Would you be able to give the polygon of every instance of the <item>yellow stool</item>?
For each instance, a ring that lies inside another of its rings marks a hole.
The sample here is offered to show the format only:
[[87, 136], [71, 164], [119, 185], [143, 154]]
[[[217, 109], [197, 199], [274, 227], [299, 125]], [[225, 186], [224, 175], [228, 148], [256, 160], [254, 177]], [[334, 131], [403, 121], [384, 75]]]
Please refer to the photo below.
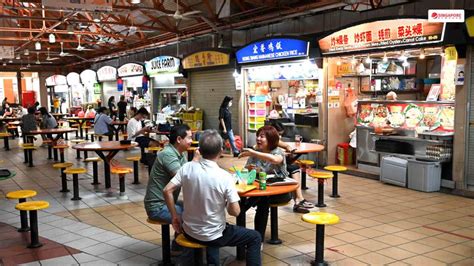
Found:
[[13, 135], [7, 132], [0, 132], [0, 138], [3, 138], [4, 142], [4, 146], [5, 150], [10, 150], [9, 145], [9, 138], [13, 136]]
[[87, 172], [85, 168], [68, 168], [63, 172], [66, 174], [72, 174], [73, 176], [73, 198], [70, 199], [73, 200], [81, 200], [81, 198], [79, 195], [79, 179], [78, 175], [81, 174], [83, 174]]
[[63, 162], [65, 163], [59, 163], [53, 164], [53, 168], [58, 169], [60, 169], [61, 178], [62, 190], [61, 188], [60, 192], [69, 192], [70, 190], [68, 189], [67, 182], [66, 173], [63, 171], [66, 169], [74, 165], [72, 164], [74, 163], [67, 162]]
[[310, 264], [315, 265], [329, 265], [324, 260], [324, 243], [325, 225], [331, 225], [339, 223], [339, 217], [335, 214], [320, 212], [311, 212], [302, 216], [302, 220], [307, 223], [316, 224], [316, 243], [315, 260]]
[[38, 220], [37, 211], [40, 210], [45, 209], [49, 207], [49, 203], [45, 201], [30, 201], [28, 202], [19, 203], [16, 205], [16, 209], [22, 211], [29, 211], [30, 219], [30, 226], [31, 240], [30, 244], [27, 248], [37, 248], [42, 246], [43, 245], [39, 242], [38, 225]]
[[28, 163], [29, 168], [34, 166], [33, 161], [33, 150], [36, 150], [36, 148], [33, 143], [24, 143], [23, 145], [22, 143], [22, 148], [25, 152], [24, 151], [25, 159], [24, 163]]
[[54, 160], [57, 161], [58, 157], [58, 152], [59, 150], [60, 161], [61, 163], [65, 162], [64, 151], [66, 149], [70, 147], [67, 145], [55, 145], [54, 147], [53, 145], [54, 155]]
[[118, 197], [116, 198], [124, 200], [128, 199], [128, 197], [129, 196], [125, 195], [125, 175], [133, 172], [132, 168], [124, 167], [115, 167], [111, 169], [111, 173], [113, 174], [117, 174], [119, 177], [119, 182], [120, 192]]
[[333, 177], [333, 175], [331, 172], [319, 171], [315, 171], [308, 174], [313, 178], [317, 179], [318, 183], [318, 203], [315, 205], [318, 207], [324, 207], [328, 206], [324, 203], [324, 182], [325, 180]]
[[306, 185], [306, 170], [315, 164], [315, 162], [311, 160], [297, 160], [296, 163], [297, 164], [300, 166], [301, 172], [301, 189], [303, 190], [307, 190], [308, 188]]
[[157, 225], [161, 225], [162, 243], [162, 263], [159, 265], [171, 265], [171, 260], [170, 231], [170, 224], [166, 222], [163, 221], [153, 220], [149, 218], [147, 220], [148, 223]]
[[86, 163], [92, 162], [93, 164], [93, 182], [90, 184], [94, 185], [98, 185], [101, 184], [98, 180], [98, 162], [101, 162], [102, 160], [101, 158], [97, 157], [89, 157], [91, 158], [86, 158], [82, 161]]
[[[19, 203], [21, 203], [26, 202], [27, 198], [31, 198], [37, 195], [37, 192], [32, 190], [17, 190], [19, 191], [14, 191], [7, 193], [6, 198], [9, 199], [18, 199]], [[26, 211], [21, 211], [20, 209], [20, 217], [21, 227], [16, 231], [21, 232], [25, 232], [31, 230], [28, 226], [28, 216]]]
[[146, 148], [146, 150], [148, 153], [153, 152], [151, 153], [156, 153], [162, 150], [162, 147], [158, 147], [158, 146], [156, 147], [150, 147]]
[[271, 238], [266, 242], [273, 245], [277, 245], [282, 243], [278, 236], [278, 207], [285, 206], [289, 203], [287, 201], [286, 203], [270, 204], [270, 219], [271, 225], [270, 223], [271, 229]]
[[188, 239], [183, 235], [185, 234], [179, 234], [176, 238], [175, 240], [177, 244], [183, 247], [194, 249], [196, 249], [194, 253], [194, 262], [198, 265], [204, 265], [203, 260], [203, 249], [207, 247], [207, 246], [192, 241]]
[[328, 171], [332, 171], [333, 175], [332, 188], [332, 194], [329, 196], [335, 198], [339, 198], [340, 196], [338, 193], [338, 172], [342, 172], [347, 171], [347, 168], [345, 166], [337, 165], [330, 165], [323, 168]]
[[84, 130], [85, 128], [85, 133], [86, 135], [85, 140], [89, 141], [87, 140], [89, 140], [88, 137], [89, 135], [88, 132], [90, 128], [91, 130], [91, 126], [87, 126], [85, 123], [82, 127]]
[[[69, 141], [74, 144], [80, 144], [86, 142], [86, 140], [79, 139], [76, 139]], [[80, 152], [80, 150], [76, 150], [76, 159], [81, 159]], [[85, 156], [86, 158], [88, 157], [86, 156]]]
[[194, 152], [200, 148], [197, 147], [190, 147], [187, 149], [188, 161], [192, 161], [194, 157]]
[[133, 162], [133, 166], [134, 180], [132, 184], [140, 184], [139, 179], [139, 169], [138, 164], [141, 158], [140, 156], [131, 156], [126, 158], [127, 161], [131, 161]]
[[126, 133], [120, 133], [119, 136], [119, 138], [123, 138], [121, 139], [126, 140], [128, 139], [128, 134]]

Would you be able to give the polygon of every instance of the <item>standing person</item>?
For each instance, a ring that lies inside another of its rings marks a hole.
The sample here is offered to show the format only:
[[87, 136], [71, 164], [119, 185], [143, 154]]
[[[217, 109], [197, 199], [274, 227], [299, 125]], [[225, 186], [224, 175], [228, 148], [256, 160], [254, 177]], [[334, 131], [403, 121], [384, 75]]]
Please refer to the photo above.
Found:
[[126, 117], [127, 107], [128, 103], [125, 100], [125, 96], [123, 95], [120, 96], [120, 100], [117, 104], [118, 108], [118, 117], [120, 121], [124, 121], [125, 117]]
[[60, 111], [60, 109], [61, 101], [59, 96], [55, 95], [54, 99], [53, 100], [53, 110], [55, 113], [59, 113]]
[[2, 106], [4, 106], [7, 102], [8, 104], [8, 99], [6, 96], [2, 102]]
[[[261, 265], [261, 259], [260, 248], [262, 240], [259, 233], [254, 230], [226, 223], [226, 210], [231, 215], [236, 217], [240, 214], [239, 197], [232, 177], [229, 173], [218, 166], [217, 162], [222, 152], [223, 141], [219, 134], [216, 130], [206, 130], [200, 135], [199, 146], [199, 151], [202, 157], [199, 161], [195, 161], [185, 164], [176, 174], [166, 186], [163, 191], [167, 206], [171, 214], [173, 227], [176, 232], [183, 233], [188, 238], [204, 245], [208, 246], [207, 264], [219, 265], [219, 248], [226, 246], [247, 246], [246, 265]], [[181, 187], [183, 192], [184, 206], [193, 206], [184, 208], [181, 224], [181, 215], [175, 206], [174, 192], [180, 190]]]
[[[256, 167], [267, 173], [272, 173], [276, 172], [288, 177], [288, 173], [286, 167], [285, 154], [278, 146], [279, 140], [280, 138], [277, 131], [273, 126], [266, 126], [260, 127], [256, 133], [257, 136], [256, 141], [256, 149], [245, 148], [240, 155], [239, 158], [244, 157], [249, 157], [246, 164], [246, 168], [251, 165]], [[286, 195], [277, 196], [267, 197], [260, 197], [257, 206], [254, 222], [254, 227], [261, 235], [262, 239], [264, 239], [268, 220], [270, 202], [273, 203], [278, 203], [287, 202], [292, 199]]]
[[159, 142], [148, 137], [144, 135], [148, 133], [152, 130], [149, 126], [143, 127], [141, 122], [149, 116], [149, 112], [143, 107], [138, 110], [133, 118], [128, 121], [127, 128], [128, 139], [137, 142], [141, 148], [154, 147], [159, 146]]
[[[148, 217], [153, 220], [159, 220], [171, 223], [171, 215], [165, 201], [163, 194], [163, 189], [170, 180], [187, 161], [187, 156], [186, 151], [191, 146], [192, 140], [192, 133], [189, 127], [185, 123], [171, 127], [169, 143], [165, 146], [163, 150], [158, 153], [150, 172], [150, 177], [148, 181], [146, 193], [144, 199], [144, 204]], [[176, 201], [179, 194], [179, 189], [174, 193], [176, 205], [175, 208], [178, 214], [182, 213], [183, 207], [182, 203]]]
[[108, 101], [108, 106], [110, 114], [110, 115], [113, 119], [116, 115], [116, 111], [115, 98], [114, 96], [111, 96]]
[[229, 108], [232, 106], [232, 100], [233, 98], [229, 96], [225, 96], [221, 104], [219, 111], [219, 128], [224, 138], [229, 140], [230, 144], [234, 157], [238, 157], [239, 155], [239, 151], [236, 146], [235, 144], [235, 140], [232, 128], [232, 115]]
[[114, 133], [114, 131], [110, 128], [113, 120], [107, 115], [107, 108], [105, 107], [100, 107], [98, 111], [98, 113], [95, 117], [94, 122], [94, 130], [95, 134], [105, 135], [109, 136], [109, 140], [112, 140]]

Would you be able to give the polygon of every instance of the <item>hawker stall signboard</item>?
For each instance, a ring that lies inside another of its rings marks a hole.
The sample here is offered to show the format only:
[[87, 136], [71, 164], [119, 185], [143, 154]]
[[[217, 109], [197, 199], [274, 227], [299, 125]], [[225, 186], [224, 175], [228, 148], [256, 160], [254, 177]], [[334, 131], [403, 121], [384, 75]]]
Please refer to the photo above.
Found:
[[0, 46], [0, 58], [7, 59], [13, 59], [14, 57], [14, 47], [12, 46]]
[[372, 22], [350, 27], [346, 29], [336, 32], [319, 40], [319, 46], [323, 54], [329, 54], [342, 53], [375, 49], [412, 45], [417, 45], [421, 44], [442, 42], [444, 37], [445, 23], [428, 22], [428, 19], [396, 19], [392, 20], [388, 20]]
[[78, 85], [80, 84], [80, 76], [79, 74], [75, 72], [70, 72], [66, 77], [67, 83], [69, 86]]
[[151, 76], [158, 74], [167, 73], [179, 73], [180, 59], [174, 57], [168, 56], [159, 56], [145, 62], [145, 68], [148, 75]]
[[237, 62], [240, 64], [283, 59], [303, 57], [307, 57], [309, 53], [309, 42], [303, 40], [287, 38], [271, 38], [273, 39], [268, 39], [254, 42], [238, 50], [236, 53]]
[[54, 75], [49, 77], [45, 80], [46, 82], [46, 86], [54, 86], [63, 85], [67, 85], [67, 80], [65, 76], [61, 75]]
[[104, 66], [97, 70], [97, 74], [98, 80], [99, 82], [108, 81], [115, 81], [117, 78], [117, 69], [113, 67], [109, 66]]
[[134, 63], [127, 63], [118, 68], [118, 76], [120, 77], [139, 76], [144, 74], [144, 68], [142, 65]]
[[210, 67], [224, 65], [228, 65], [230, 60], [229, 54], [221, 52], [215, 51], [202, 51], [191, 54], [183, 59], [183, 69], [189, 69], [206, 67]]
[[83, 85], [88, 84], [92, 84], [97, 83], [97, 76], [96, 72], [90, 69], [83, 70], [80, 74], [81, 81]]

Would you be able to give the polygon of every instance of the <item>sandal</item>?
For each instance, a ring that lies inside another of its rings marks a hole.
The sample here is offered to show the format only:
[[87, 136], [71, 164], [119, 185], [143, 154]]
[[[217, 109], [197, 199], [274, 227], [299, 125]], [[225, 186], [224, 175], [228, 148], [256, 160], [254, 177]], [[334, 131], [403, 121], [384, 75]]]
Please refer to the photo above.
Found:
[[306, 208], [304, 208], [304, 207], [297, 204], [296, 203], [293, 207], [293, 212], [298, 213], [303, 213], [303, 214], [311, 212]]

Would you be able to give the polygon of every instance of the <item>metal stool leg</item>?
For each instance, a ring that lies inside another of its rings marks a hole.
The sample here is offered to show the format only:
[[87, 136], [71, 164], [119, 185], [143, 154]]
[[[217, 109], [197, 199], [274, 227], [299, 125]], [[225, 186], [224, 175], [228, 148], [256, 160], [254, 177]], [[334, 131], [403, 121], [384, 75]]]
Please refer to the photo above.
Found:
[[65, 136], [65, 140], [68, 140], [68, 133], [66, 131]]
[[69, 192], [70, 190], [68, 189], [67, 182], [67, 177], [65, 173], [64, 172], [64, 168], [62, 168], [60, 169], [61, 173], [61, 178], [62, 190], [61, 188], [60, 192]]
[[79, 185], [78, 174], [73, 174], [73, 198], [70, 199], [73, 200], [81, 200], [81, 197], [79, 197]]
[[65, 162], [64, 151], [64, 149], [60, 149], [60, 162], [63, 163]]
[[52, 147], [49, 143], [48, 145], [48, 160], [53, 159], [52, 152], [53, 154]]
[[38, 226], [38, 222], [37, 211], [33, 210], [35, 211], [30, 211], [30, 224], [31, 232], [30, 230], [31, 236], [31, 242], [28, 248], [37, 248], [42, 246], [42, 245], [39, 241]]
[[306, 190], [309, 188], [306, 185], [306, 172], [307, 166], [302, 166], [301, 169], [301, 188], [302, 190]]
[[318, 185], [318, 202], [316, 206], [319, 207], [324, 207], [328, 206], [324, 203], [324, 179], [317, 179]]
[[28, 163], [28, 150], [24, 149], [24, 162], [25, 164]]
[[278, 207], [270, 207], [271, 225], [271, 239], [266, 242], [273, 245], [277, 245], [282, 243], [278, 236]]
[[91, 134], [91, 141], [94, 142], [94, 134]]
[[81, 159], [80, 152], [79, 150], [76, 150], [76, 159]]
[[[20, 211], [20, 217], [21, 227], [16, 231], [21, 232], [26, 232], [30, 230], [30, 229], [28, 225], [28, 216], [27, 211]], [[26, 199], [19, 199], [19, 203], [27, 202], [26, 201]]]
[[341, 196], [339, 195], [338, 194], [338, 172], [336, 171], [333, 172], [332, 189], [332, 194], [329, 196], [334, 198], [338, 198]]
[[90, 184], [94, 185], [98, 185], [101, 184], [98, 180], [98, 164], [97, 162], [93, 162], [93, 182]]
[[311, 263], [312, 265], [323, 266], [328, 265], [328, 263], [324, 261], [324, 239], [325, 225], [316, 225], [316, 252], [315, 256], [316, 260]]
[[85, 133], [86, 135], [85, 140], [89, 140], [88, 135], [88, 128], [85, 129]]
[[125, 176], [124, 174], [120, 174], [119, 177], [119, 186], [120, 192], [118, 198], [121, 199], [125, 200], [129, 198], [128, 197], [125, 193]]
[[133, 162], [134, 180], [132, 184], [140, 184], [139, 180], [139, 176], [138, 161], [135, 161]]
[[84, 151], [84, 159], [87, 159], [88, 158], [88, 154], [87, 151]]
[[162, 264], [160, 265], [173, 265], [171, 261], [171, 257], [170, 238], [170, 229], [169, 224], [163, 224], [162, 226], [161, 224], [162, 238]]
[[5, 150], [8, 150], [6, 151], [10, 150], [9, 145], [9, 138], [8, 137], [4, 137], [4, 146]]
[[53, 149], [53, 151], [54, 161], [58, 161], [58, 149]]
[[28, 151], [28, 159], [29, 165], [27, 166], [31, 167], [34, 167], [33, 160], [33, 151], [34, 150], [30, 149]]
[[145, 158], [145, 151], [144, 147], [141, 147], [141, 158]]

